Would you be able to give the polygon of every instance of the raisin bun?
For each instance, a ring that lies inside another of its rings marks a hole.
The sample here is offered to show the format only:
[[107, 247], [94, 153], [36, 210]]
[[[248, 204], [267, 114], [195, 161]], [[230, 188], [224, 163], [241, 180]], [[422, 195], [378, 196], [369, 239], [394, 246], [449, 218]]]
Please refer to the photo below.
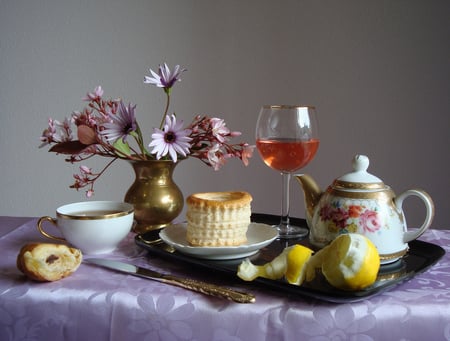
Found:
[[17, 258], [17, 265], [18, 269], [31, 279], [38, 281], [55, 281], [68, 276], [78, 268], [82, 260], [82, 254], [80, 250], [62, 244], [40, 243], [30, 243], [22, 247]]

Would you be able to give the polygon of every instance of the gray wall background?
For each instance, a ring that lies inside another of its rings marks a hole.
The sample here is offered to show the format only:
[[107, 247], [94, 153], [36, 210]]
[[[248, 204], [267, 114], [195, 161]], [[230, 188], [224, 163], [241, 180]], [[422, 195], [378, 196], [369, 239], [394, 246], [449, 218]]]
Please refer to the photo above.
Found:
[[[189, 69], [174, 89], [172, 109], [187, 122], [197, 113], [207, 113], [225, 118], [229, 128], [243, 132], [243, 139], [254, 144], [254, 127], [260, 106], [264, 104], [311, 104], [316, 106], [319, 114], [321, 145], [316, 158], [304, 171], [314, 175], [324, 189], [335, 178], [349, 171], [351, 158], [357, 153], [367, 154], [371, 160], [370, 172], [380, 177], [398, 193], [413, 187], [424, 188], [433, 198], [437, 207], [433, 228], [449, 228], [450, 126], [450, 2], [446, 0], [415, 1], [351, 0], [214, 1], [200, 0], [187, 1], [49, 0], [30, 1], [16, 0], [0, 0], [0, 182], [1, 194], [0, 215], [35, 216], [54, 213], [56, 207], [64, 203], [86, 200], [83, 191], [77, 192], [68, 188], [78, 167], [65, 163], [62, 157], [38, 148], [40, 135], [50, 117], [62, 119], [83, 106], [80, 98], [97, 85], [103, 85], [106, 97], [119, 97], [137, 104], [137, 114], [141, 127], [150, 135], [152, 127], [159, 124], [165, 97], [158, 89], [143, 84], [143, 76], [166, 60], [170, 65], [181, 64]], [[256, 153], [247, 169], [234, 159], [217, 173], [194, 159], [183, 161], [175, 170], [175, 178], [186, 197], [191, 192], [239, 189], [248, 191], [254, 196], [253, 211], [279, 214], [281, 179], [277, 173], [267, 168]], [[121, 200], [133, 180], [132, 168], [125, 162], [119, 161], [97, 182], [95, 199]], [[408, 222], [412, 228], [421, 222], [424, 211], [417, 199], [410, 199], [405, 203]], [[304, 217], [303, 199], [300, 187], [292, 182], [292, 215]], [[108, 160], [98, 158], [88, 164], [98, 170]]]

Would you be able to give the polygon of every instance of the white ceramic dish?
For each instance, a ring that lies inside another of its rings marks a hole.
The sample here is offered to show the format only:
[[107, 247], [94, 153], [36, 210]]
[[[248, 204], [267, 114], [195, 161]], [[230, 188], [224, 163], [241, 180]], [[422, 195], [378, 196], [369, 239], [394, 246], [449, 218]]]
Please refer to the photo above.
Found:
[[215, 260], [224, 260], [248, 257], [256, 253], [262, 248], [268, 245], [277, 238], [278, 234], [275, 228], [271, 227], [270, 225], [259, 223], [250, 223], [247, 232], [247, 243], [239, 246], [211, 247], [200, 247], [190, 246], [186, 240], [186, 223], [169, 225], [159, 233], [160, 237], [165, 243], [170, 245], [180, 252], [194, 257]]

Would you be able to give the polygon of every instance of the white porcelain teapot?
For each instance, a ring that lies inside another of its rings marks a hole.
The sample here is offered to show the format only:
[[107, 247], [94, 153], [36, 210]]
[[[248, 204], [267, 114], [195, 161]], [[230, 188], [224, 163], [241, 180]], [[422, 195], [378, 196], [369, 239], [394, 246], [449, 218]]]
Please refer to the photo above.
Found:
[[[359, 233], [368, 237], [376, 246], [380, 255], [382, 264], [390, 263], [402, 257], [408, 251], [408, 243], [422, 235], [431, 224], [434, 214], [434, 205], [432, 199], [425, 191], [418, 189], [410, 189], [397, 196], [390, 187], [386, 185], [377, 177], [367, 172], [369, 161], [368, 157], [363, 155], [356, 155], [353, 159], [353, 171], [337, 179], [323, 193], [310, 175], [301, 175], [295, 176], [302, 185], [305, 194], [306, 218], [310, 231], [309, 240], [315, 247], [322, 248], [334, 239], [339, 234], [349, 232]], [[421, 227], [413, 231], [408, 231], [406, 222], [402, 208], [403, 202], [409, 196], [418, 196], [426, 206], [426, 217]]]

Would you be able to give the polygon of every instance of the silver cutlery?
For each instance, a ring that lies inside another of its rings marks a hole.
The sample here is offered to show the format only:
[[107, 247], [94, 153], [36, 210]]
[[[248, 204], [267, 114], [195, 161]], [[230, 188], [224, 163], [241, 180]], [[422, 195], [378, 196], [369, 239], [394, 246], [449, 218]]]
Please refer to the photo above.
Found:
[[153, 280], [187, 289], [209, 295], [224, 298], [239, 303], [251, 303], [255, 302], [255, 296], [251, 294], [242, 292], [216, 285], [192, 279], [179, 277], [167, 274], [160, 273], [150, 269], [141, 267], [131, 264], [113, 260], [100, 258], [91, 258], [83, 260], [84, 262], [96, 265], [135, 276]]

